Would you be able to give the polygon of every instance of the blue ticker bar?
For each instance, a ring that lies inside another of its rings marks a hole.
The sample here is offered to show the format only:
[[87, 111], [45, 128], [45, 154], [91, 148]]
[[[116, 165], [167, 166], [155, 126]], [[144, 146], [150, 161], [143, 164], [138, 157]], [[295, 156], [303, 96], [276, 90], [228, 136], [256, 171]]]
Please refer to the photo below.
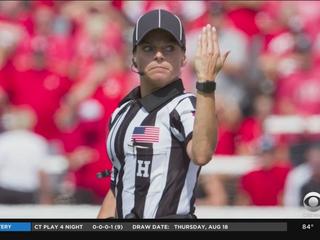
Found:
[[31, 222], [0, 222], [0, 232], [31, 232], [32, 228]]

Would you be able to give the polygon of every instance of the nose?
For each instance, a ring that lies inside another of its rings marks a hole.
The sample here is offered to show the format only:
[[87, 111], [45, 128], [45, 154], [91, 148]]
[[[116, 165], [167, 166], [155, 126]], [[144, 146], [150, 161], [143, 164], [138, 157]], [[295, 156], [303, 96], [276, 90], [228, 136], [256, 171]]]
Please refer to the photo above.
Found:
[[154, 59], [157, 61], [162, 61], [164, 58], [164, 56], [162, 52], [160, 52], [162, 51], [158, 49], [155, 54]]

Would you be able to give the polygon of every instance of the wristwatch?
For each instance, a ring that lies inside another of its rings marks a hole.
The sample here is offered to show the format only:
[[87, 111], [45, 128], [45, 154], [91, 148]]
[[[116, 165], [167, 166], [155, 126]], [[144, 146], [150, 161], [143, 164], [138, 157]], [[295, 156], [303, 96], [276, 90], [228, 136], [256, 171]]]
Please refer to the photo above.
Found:
[[208, 80], [204, 82], [196, 82], [196, 89], [199, 91], [206, 93], [211, 93], [215, 91], [216, 87], [216, 82], [214, 81], [208, 81]]

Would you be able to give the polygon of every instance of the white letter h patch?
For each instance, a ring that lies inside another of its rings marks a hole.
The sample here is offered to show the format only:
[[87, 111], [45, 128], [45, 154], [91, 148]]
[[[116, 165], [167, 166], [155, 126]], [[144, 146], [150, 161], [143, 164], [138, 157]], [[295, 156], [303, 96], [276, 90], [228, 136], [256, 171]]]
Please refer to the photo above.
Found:
[[139, 177], [143, 177], [148, 178], [149, 176], [149, 171], [150, 161], [148, 161], [138, 160], [138, 167], [137, 176]]

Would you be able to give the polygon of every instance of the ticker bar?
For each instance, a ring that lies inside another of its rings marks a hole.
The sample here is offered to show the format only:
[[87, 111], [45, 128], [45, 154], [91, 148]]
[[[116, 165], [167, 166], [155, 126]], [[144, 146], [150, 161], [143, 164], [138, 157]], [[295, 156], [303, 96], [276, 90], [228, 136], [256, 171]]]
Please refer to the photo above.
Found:
[[32, 224], [32, 231], [104, 231], [287, 231], [288, 227], [286, 222], [197, 222], [157, 222], [159, 223], [151, 222], [84, 222], [80, 223], [60, 222], [37, 222]]

